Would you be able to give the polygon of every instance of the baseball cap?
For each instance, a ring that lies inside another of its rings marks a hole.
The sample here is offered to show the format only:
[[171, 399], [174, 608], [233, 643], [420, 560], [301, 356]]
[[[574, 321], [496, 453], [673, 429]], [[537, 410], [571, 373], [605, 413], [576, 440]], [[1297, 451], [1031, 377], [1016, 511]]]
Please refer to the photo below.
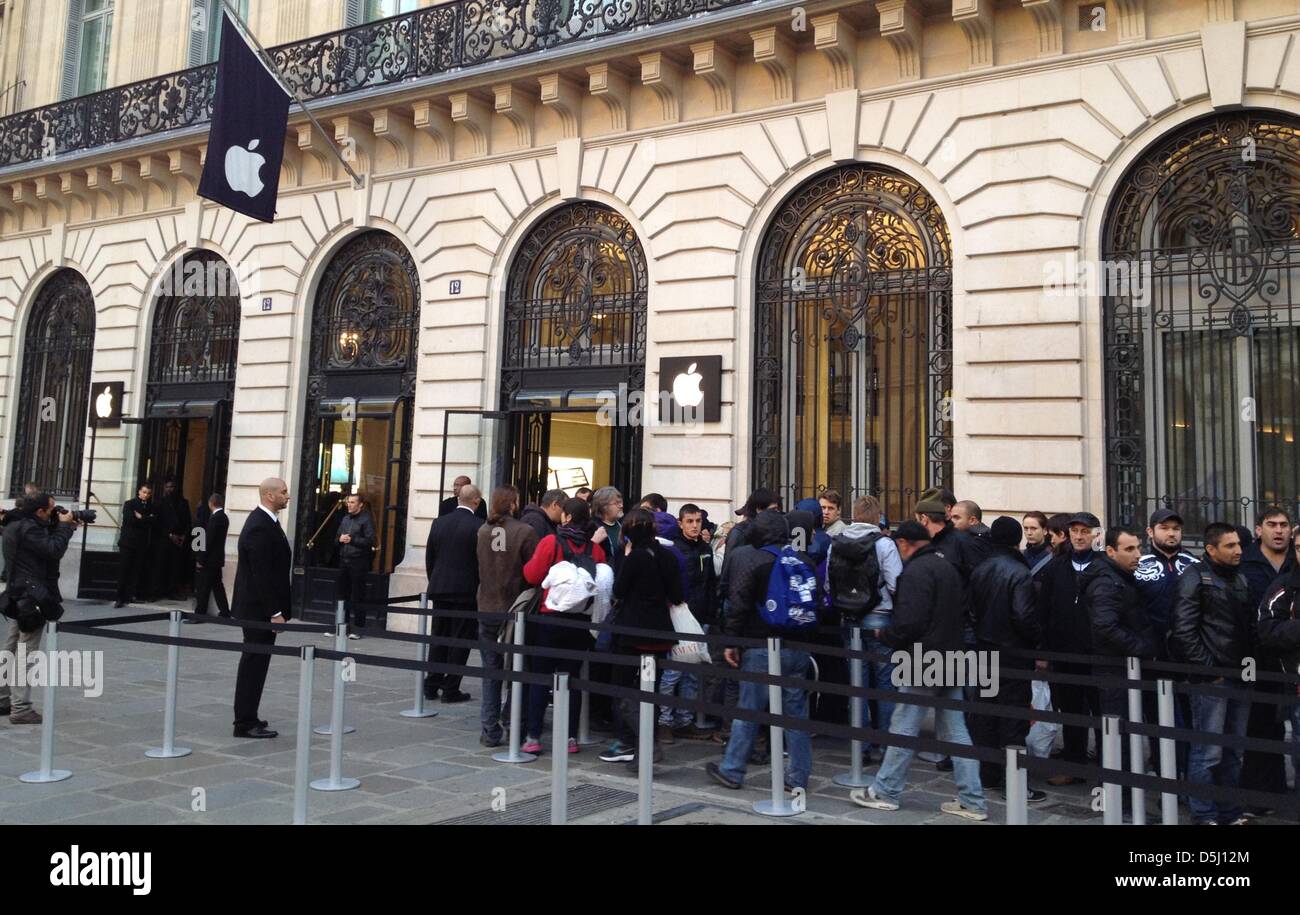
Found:
[[1069, 520], [1069, 527], [1078, 524], [1082, 524], [1092, 528], [1097, 528], [1101, 526], [1100, 520], [1094, 514], [1084, 511], [1072, 514]]
[[1175, 520], [1180, 524], [1184, 523], [1182, 517], [1174, 510], [1167, 508], [1158, 509], [1151, 514], [1148, 526], [1153, 528], [1157, 525], [1170, 520]]

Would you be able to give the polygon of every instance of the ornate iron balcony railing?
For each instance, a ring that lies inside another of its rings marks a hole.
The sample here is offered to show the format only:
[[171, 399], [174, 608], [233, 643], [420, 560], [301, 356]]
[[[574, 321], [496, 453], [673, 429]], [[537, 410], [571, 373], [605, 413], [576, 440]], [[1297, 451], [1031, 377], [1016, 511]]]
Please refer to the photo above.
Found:
[[[580, 41], [687, 18], [700, 13], [745, 5], [754, 0], [457, 0], [273, 48], [270, 55], [300, 98], [307, 101], [337, 96], [545, 50]], [[216, 82], [216, 64], [208, 64], [22, 112], [0, 119], [0, 167], [37, 161], [204, 123], [210, 119]]]

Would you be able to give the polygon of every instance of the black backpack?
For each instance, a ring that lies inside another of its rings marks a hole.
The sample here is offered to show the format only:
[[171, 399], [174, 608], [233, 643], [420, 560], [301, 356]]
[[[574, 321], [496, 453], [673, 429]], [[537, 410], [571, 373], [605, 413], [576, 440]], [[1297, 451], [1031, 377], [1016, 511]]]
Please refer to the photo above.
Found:
[[861, 538], [851, 539], [842, 534], [833, 538], [827, 573], [832, 606], [845, 617], [852, 620], [860, 619], [880, 605], [880, 567], [875, 544], [884, 535], [878, 531]]

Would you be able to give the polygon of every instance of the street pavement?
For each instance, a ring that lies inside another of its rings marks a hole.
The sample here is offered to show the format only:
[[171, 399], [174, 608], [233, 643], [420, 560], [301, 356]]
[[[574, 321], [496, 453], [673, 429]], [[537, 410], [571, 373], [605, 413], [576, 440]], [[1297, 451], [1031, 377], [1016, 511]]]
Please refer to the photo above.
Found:
[[[280, 737], [264, 741], [232, 737], [232, 702], [237, 653], [182, 648], [175, 744], [192, 748], [192, 755], [175, 759], [146, 759], [145, 749], [162, 746], [167, 646], [62, 632], [58, 648], [103, 651], [103, 692], [92, 699], [76, 688], [61, 688], [57, 699], [55, 767], [72, 771], [72, 778], [53, 784], [22, 784], [17, 776], [40, 768], [41, 726], [15, 726], [0, 718], [0, 823], [117, 824], [286, 824], [292, 822], [299, 662], [291, 657], [272, 657], [261, 712]], [[518, 765], [498, 763], [479, 742], [479, 680], [464, 681], [474, 700], [454, 705], [431, 703], [437, 717], [418, 719], [399, 716], [414, 701], [414, 672], [358, 664], [347, 694], [347, 720], [358, 729], [344, 738], [342, 775], [361, 779], [359, 789], [335, 792], [309, 791], [309, 823], [549, 823], [551, 783], [549, 729], [546, 750], [534, 763]], [[654, 821], [666, 824], [785, 824], [836, 823], [980, 825], [940, 813], [940, 804], [956, 795], [951, 778], [926, 761], [915, 759], [900, 812], [860, 809], [831, 778], [849, 767], [848, 742], [818, 737], [813, 742], [815, 764], [803, 815], [779, 821], [754, 814], [751, 804], [770, 796], [770, 767], [752, 766], [743, 791], [729, 790], [713, 782], [704, 771], [705, 762], [721, 758], [718, 744], [678, 739], [653, 770]], [[637, 819], [637, 774], [625, 764], [602, 763], [597, 757], [603, 742], [568, 757], [570, 823], [632, 823]], [[1090, 791], [1084, 787], [1050, 790], [1049, 801], [1030, 810], [1030, 823], [1101, 823], [1101, 815], [1090, 809]], [[331, 664], [317, 661], [312, 716], [314, 726], [329, 723]], [[414, 659], [414, 644], [371, 637], [349, 644], [350, 651]], [[65, 623], [126, 613], [99, 602], [69, 601]], [[314, 779], [329, 776], [329, 737], [312, 735], [310, 776]], [[233, 626], [182, 626], [183, 637], [237, 641], [241, 631]], [[333, 647], [330, 634], [281, 633], [278, 645]], [[116, 627], [124, 631], [166, 635], [166, 621]], [[990, 794], [990, 823], [1005, 823], [1005, 806], [999, 795]], [[133, 606], [131, 613], [188, 608], [177, 601]], [[44, 688], [35, 691], [38, 710], [44, 703]]]

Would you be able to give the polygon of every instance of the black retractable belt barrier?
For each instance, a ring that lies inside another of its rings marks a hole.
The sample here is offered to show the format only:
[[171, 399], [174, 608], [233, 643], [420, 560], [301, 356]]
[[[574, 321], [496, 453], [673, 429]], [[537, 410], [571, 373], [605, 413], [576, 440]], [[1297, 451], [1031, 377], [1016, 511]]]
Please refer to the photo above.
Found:
[[[895, 734], [872, 728], [846, 726], [673, 696], [672, 705], [764, 725], [854, 740], [867, 739], [882, 745], [933, 752], [1000, 765], [1007, 761], [1001, 750]], [[976, 703], [939, 696], [855, 687], [708, 665], [711, 674], [778, 687], [821, 690], [850, 696], [890, 698], [897, 704], [912, 704], [999, 717], [1050, 721], [1097, 728], [1101, 719], [1087, 716]], [[1201, 785], [1121, 770], [1024, 756], [1019, 764], [1025, 769], [1043, 774], [1066, 774], [1091, 779], [1103, 779], [1106, 784], [1216, 800], [1300, 810], [1300, 798], [1266, 792]], [[119, 640], [271, 655], [299, 655], [297, 648], [114, 631], [105, 627], [136, 622], [158, 622], [170, 614], [149, 614], [133, 617], [112, 617], [53, 627], [71, 632]], [[554, 681], [545, 675], [319, 649], [318, 657], [339, 661], [349, 657], [359, 664], [418, 671], [429, 670], [531, 685], [550, 686]], [[1167, 740], [1192, 740], [1229, 747], [1290, 754], [1296, 749], [1292, 743], [1200, 732], [1115, 718], [1125, 733]], [[641, 662], [632, 656], [518, 645], [511, 648], [519, 654], [633, 665]], [[569, 688], [644, 703], [647, 691], [579, 679], [570, 681]], [[585, 620], [547, 620], [544, 615], [533, 615], [530, 620], [664, 639], [664, 632], [598, 624]], [[1213, 683], [1174, 683], [1180, 691], [1218, 695], [1249, 695], [1254, 702], [1264, 697]], [[254, 624], [250, 627], [322, 632], [332, 627], [306, 624]], [[673, 638], [734, 646], [740, 640], [722, 636], [688, 637], [673, 633]], [[498, 646], [483, 640], [439, 639], [429, 637], [429, 641], [473, 647]], [[664, 660], [659, 663], [666, 669], [698, 670], [701, 666]], [[1117, 680], [1130, 689], [1151, 688], [1152, 680]], [[470, 611], [431, 611], [431, 615], [488, 616]], [[384, 633], [398, 641], [422, 641], [425, 637], [397, 633]], [[1039, 680], [1043, 671], [1016, 671]], [[229, 625], [249, 625], [249, 621], [221, 621]], [[1097, 682], [1097, 678], [1082, 677], [1082, 682]], [[1204, 676], [1205, 668], [1192, 668]]]

